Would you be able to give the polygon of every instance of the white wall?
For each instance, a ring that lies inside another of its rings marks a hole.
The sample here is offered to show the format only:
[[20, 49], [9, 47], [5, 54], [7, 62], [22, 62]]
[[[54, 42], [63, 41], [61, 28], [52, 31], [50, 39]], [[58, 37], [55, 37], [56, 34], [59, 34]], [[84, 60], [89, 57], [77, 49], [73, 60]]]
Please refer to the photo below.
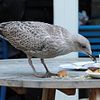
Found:
[[[59, 25], [65, 28], [70, 32], [74, 32], [72, 33], [76, 34], [78, 33], [78, 0], [54, 0], [54, 24]], [[70, 56], [66, 55], [65, 57], [67, 57], [67, 56], [71, 58], [75, 58], [79, 56], [78, 55], [77, 53], [71, 53]]]
[[78, 97], [78, 91], [76, 91], [76, 94], [74, 96], [72, 95], [69, 96], [65, 94], [58, 90], [56, 90], [56, 95], [55, 100], [79, 100]]
[[[78, 0], [54, 0], [54, 24], [59, 25], [65, 28], [69, 31], [74, 33], [75, 34], [79, 33], [78, 32]], [[59, 91], [56, 92], [56, 96], [55, 100], [78, 100], [78, 89], [76, 93], [74, 96], [68, 96], [64, 94]], [[71, 53], [71, 54], [60, 57], [57, 57], [61, 59], [61, 58], [64, 59], [69, 58], [69, 57], [74, 59], [74, 58], [78, 57], [78, 53]]]

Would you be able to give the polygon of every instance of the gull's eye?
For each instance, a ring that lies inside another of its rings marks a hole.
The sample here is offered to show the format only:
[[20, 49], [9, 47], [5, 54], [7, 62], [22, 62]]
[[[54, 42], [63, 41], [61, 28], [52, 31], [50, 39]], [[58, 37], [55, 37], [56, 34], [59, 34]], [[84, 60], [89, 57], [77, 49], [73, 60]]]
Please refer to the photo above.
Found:
[[87, 47], [83, 45], [82, 44], [82, 48], [86, 49], [85, 48]]

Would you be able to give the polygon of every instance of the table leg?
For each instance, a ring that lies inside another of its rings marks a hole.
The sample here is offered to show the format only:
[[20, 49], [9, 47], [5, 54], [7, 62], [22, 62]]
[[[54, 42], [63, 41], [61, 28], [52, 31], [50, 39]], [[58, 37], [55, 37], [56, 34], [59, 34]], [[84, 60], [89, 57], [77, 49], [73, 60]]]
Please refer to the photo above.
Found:
[[56, 89], [43, 89], [42, 96], [42, 100], [55, 100], [55, 93]]
[[89, 100], [100, 100], [100, 87], [99, 89], [93, 88], [94, 89], [90, 89], [89, 96]]

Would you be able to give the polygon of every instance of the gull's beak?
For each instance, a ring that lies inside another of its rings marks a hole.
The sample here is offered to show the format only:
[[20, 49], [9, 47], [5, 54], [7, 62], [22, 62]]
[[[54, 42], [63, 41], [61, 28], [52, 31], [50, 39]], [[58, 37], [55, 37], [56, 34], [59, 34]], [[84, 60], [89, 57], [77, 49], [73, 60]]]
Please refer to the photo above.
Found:
[[87, 51], [87, 54], [92, 60], [93, 61], [96, 63], [97, 63], [96, 57], [95, 57], [89, 53]]

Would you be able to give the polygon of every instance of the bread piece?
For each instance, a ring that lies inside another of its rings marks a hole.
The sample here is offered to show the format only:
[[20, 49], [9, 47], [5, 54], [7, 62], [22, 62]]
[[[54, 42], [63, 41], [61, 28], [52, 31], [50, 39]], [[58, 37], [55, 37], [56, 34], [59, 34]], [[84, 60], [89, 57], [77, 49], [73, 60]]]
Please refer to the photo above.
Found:
[[96, 67], [98, 68], [94, 67], [89, 67], [87, 71], [90, 72], [96, 73], [100, 73], [100, 68]]
[[100, 73], [100, 69], [98, 69], [93, 72], [97, 73]]
[[68, 76], [68, 72], [66, 70], [62, 70], [58, 72], [57, 75], [59, 77], [64, 77]]

